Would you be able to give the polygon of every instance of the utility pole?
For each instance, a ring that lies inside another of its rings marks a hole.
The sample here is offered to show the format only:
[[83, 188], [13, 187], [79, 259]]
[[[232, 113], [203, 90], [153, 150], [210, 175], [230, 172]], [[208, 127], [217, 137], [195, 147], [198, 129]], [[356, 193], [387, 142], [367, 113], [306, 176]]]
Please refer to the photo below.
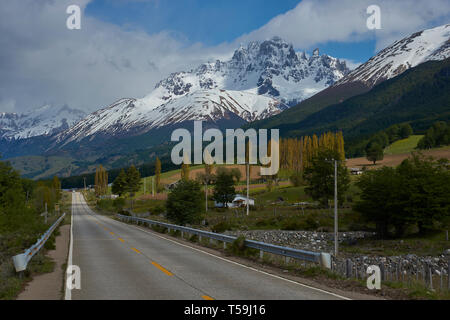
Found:
[[146, 177], [144, 177], [144, 192], [143, 192], [145, 196], [146, 192]]
[[338, 212], [337, 205], [338, 207], [337, 190], [337, 160], [334, 160], [335, 171], [334, 178], [335, 185], [334, 192], [334, 231], [335, 251], [335, 257], [339, 256], [338, 255]]
[[208, 182], [206, 178], [205, 183], [205, 203], [206, 213], [208, 210]]
[[[246, 211], [247, 217], [249, 214], [249, 186], [250, 176], [249, 178], [250, 170], [250, 163], [248, 160], [247, 165], [247, 200], [246, 198], [247, 205], [247, 209], [246, 207], [247, 213]], [[249, 158], [250, 156], [250, 151], [249, 153]]]
[[86, 192], [86, 177], [84, 177], [84, 189]]

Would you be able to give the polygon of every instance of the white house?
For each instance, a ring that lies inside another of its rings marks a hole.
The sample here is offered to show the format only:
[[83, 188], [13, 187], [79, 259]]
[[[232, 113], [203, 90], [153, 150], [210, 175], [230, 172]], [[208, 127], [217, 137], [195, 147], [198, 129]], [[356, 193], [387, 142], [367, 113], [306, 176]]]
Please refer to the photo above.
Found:
[[363, 174], [363, 171], [359, 168], [350, 168], [351, 174], [354, 175], [359, 175]]
[[[244, 196], [239, 194], [236, 194], [235, 197], [232, 202], [227, 204], [228, 208], [235, 208], [242, 207], [246, 207], [247, 203], [247, 197]], [[215, 201], [215, 207], [219, 208], [223, 208], [225, 204]], [[255, 200], [249, 197], [248, 202], [250, 206], [254, 206], [255, 204]]]

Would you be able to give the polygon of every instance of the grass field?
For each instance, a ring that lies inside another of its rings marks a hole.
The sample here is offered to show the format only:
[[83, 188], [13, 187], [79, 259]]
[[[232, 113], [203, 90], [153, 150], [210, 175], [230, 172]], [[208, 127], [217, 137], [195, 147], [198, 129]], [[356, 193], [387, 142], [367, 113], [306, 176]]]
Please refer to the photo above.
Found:
[[395, 142], [384, 150], [384, 154], [387, 155], [400, 154], [412, 152], [416, 148], [418, 143], [423, 136], [421, 135], [413, 135], [406, 139], [399, 140]]

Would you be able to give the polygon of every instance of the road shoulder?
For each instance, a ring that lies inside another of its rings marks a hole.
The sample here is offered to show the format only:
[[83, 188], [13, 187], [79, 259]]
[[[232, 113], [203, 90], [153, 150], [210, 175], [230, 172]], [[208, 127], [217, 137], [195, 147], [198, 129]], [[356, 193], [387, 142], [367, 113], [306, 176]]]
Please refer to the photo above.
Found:
[[17, 300], [62, 300], [62, 290], [64, 278], [64, 267], [66, 263], [68, 254], [70, 235], [70, 224], [61, 226], [59, 229], [60, 233], [55, 239], [55, 243], [56, 249], [48, 251], [47, 256], [55, 261], [55, 266], [52, 272], [40, 275], [34, 276], [32, 281], [27, 284], [27, 285], [17, 298]]

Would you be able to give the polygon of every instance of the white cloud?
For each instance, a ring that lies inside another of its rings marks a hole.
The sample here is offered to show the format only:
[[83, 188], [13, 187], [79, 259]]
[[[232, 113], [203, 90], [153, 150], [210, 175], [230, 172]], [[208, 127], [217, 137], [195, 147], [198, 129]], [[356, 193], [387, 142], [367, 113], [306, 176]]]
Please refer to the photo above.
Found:
[[[400, 39], [409, 34], [434, 25], [448, 23], [450, 19], [450, 8], [448, 0], [339, 0], [303, 0], [295, 8], [284, 14], [277, 16], [261, 28], [241, 37], [239, 41], [254, 40], [261, 40], [274, 36], [279, 36], [294, 43], [297, 48], [308, 48], [331, 41], [355, 42], [375, 36], [377, 40], [377, 50], [382, 49], [394, 41]], [[382, 30], [371, 31], [367, 29], [366, 24], [368, 16], [366, 12], [368, 5], [377, 4], [381, 10]]]
[[[421, 1], [405, 0], [357, 0], [304, 0], [294, 9], [273, 19], [261, 28], [243, 36], [232, 42], [213, 47], [206, 47], [200, 43], [191, 44], [180, 35], [163, 32], [151, 35], [141, 30], [130, 30], [86, 16], [82, 14], [82, 30], [67, 30], [66, 25], [66, 7], [76, 3], [84, 9], [91, 0], [22, 0], [18, 1], [3, 1], [0, 15], [0, 111], [14, 111], [18, 112], [48, 104], [58, 106], [66, 104], [73, 108], [91, 111], [107, 105], [122, 97], [142, 97], [151, 91], [156, 83], [171, 72], [186, 70], [202, 62], [229, 57], [239, 43], [257, 39], [263, 40], [276, 35], [292, 42], [297, 48], [308, 49], [330, 41], [356, 41], [374, 36], [374, 32], [366, 29], [366, 6], [375, 2], [381, 7], [383, 29], [375, 32], [378, 49], [383, 47], [394, 40], [437, 22], [448, 23], [450, 8], [447, 0], [425, 0]], [[156, 6], [159, 0], [121, 0], [126, 1], [154, 1]]]
[[[115, 25], [105, 23], [82, 14], [81, 30], [67, 30], [66, 25], [67, 15], [65, 11], [69, 4], [79, 4], [83, 11], [89, 0], [54, 1], [50, 0], [25, 0], [2, 3], [0, 14], [0, 68], [2, 76], [0, 80], [0, 101], [15, 101], [15, 111], [19, 112], [48, 103], [56, 106], [66, 104], [73, 108], [79, 108], [86, 111], [92, 111], [109, 104], [122, 97], [140, 97], [151, 91], [156, 83], [169, 73], [185, 69], [224, 53], [228, 54], [230, 49], [225, 45], [212, 48], [206, 48], [200, 44], [190, 44], [166, 32], [150, 35], [140, 30], [125, 30]], [[11, 103], [0, 103], [0, 109], [7, 108], [11, 112]]]

